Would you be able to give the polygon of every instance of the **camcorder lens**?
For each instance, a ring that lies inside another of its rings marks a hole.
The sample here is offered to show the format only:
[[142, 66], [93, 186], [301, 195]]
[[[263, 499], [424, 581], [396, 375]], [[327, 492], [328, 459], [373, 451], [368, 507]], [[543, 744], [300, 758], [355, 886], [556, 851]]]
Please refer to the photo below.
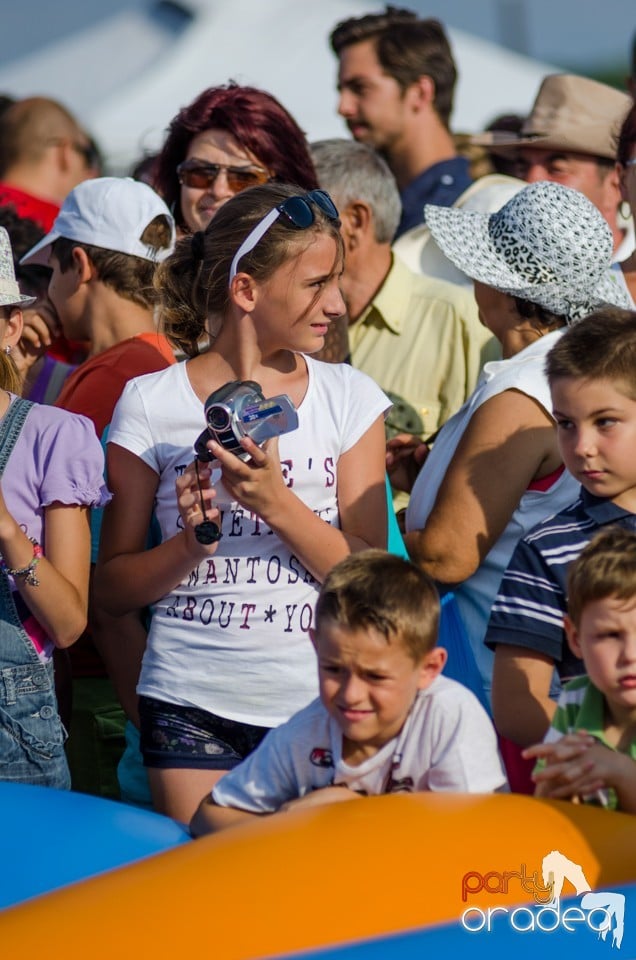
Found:
[[231, 421], [229, 413], [222, 407], [218, 406], [212, 406], [206, 411], [207, 421], [211, 429], [217, 432], [223, 432], [229, 428]]

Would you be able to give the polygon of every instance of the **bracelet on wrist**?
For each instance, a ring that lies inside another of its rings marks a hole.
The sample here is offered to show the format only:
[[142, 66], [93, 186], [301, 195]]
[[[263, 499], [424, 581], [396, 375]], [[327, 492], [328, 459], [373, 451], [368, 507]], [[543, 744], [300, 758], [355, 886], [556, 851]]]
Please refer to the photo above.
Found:
[[33, 547], [33, 555], [29, 564], [22, 568], [12, 568], [8, 567], [3, 557], [0, 557], [0, 567], [4, 573], [8, 574], [16, 578], [24, 578], [25, 583], [34, 586], [38, 586], [40, 582], [35, 575], [35, 569], [43, 556], [43, 552], [41, 546], [35, 538], [30, 537], [29, 540]]

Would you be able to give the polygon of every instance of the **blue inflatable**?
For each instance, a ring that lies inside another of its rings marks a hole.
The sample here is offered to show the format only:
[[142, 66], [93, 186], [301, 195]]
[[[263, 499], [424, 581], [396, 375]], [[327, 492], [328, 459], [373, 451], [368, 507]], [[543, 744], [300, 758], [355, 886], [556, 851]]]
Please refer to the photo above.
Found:
[[[439, 956], [452, 958], [469, 957], [474, 960], [563, 960], [569, 956], [581, 960], [636, 960], [636, 931], [633, 919], [636, 914], [636, 883], [610, 888], [625, 898], [625, 923], [624, 938], [619, 949], [615, 949], [611, 934], [604, 936], [580, 923], [555, 926], [552, 918], [541, 925], [545, 928], [529, 929], [528, 916], [522, 915], [517, 919], [516, 930], [510, 922], [510, 916], [493, 915], [489, 929], [467, 931], [461, 923], [435, 925], [413, 931], [341, 945], [319, 950], [281, 956], [278, 960], [422, 960]], [[571, 917], [575, 917], [580, 898], [566, 898], [560, 906], [561, 919], [568, 909]], [[591, 919], [595, 928], [599, 926], [602, 917], [600, 913]]]
[[2, 862], [4, 867], [0, 872], [0, 909], [17, 904], [27, 899], [136, 861], [189, 841], [189, 835], [183, 826], [168, 818], [128, 805], [83, 794], [15, 783], [0, 782], [0, 821], [2, 825]]
[[61, 955], [67, 960], [112, 960], [116, 957], [165, 959], [215, 956], [230, 960], [419, 960], [468, 956], [487, 960], [611, 960], [636, 960], [636, 817], [588, 806], [516, 795], [392, 794], [261, 818], [189, 844], [184, 829], [164, 818], [108, 801], [38, 788], [1, 786], [0, 799], [5, 828], [3, 892], [15, 905], [0, 912], [1, 957], [22, 960]]

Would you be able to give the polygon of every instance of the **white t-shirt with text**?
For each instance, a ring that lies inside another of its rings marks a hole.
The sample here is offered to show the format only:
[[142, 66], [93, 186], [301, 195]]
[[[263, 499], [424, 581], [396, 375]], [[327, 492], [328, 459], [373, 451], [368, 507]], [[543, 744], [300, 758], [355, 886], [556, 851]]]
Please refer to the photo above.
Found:
[[[194, 706], [229, 719], [260, 726], [276, 726], [313, 699], [317, 692], [317, 668], [309, 634], [319, 585], [292, 551], [259, 517], [230, 499], [219, 480], [220, 471], [214, 470], [212, 478], [222, 515], [222, 536], [216, 553], [199, 564], [186, 579], [155, 604], [138, 690], [140, 694], [184, 706]], [[337, 466], [340, 456], [350, 450], [391, 403], [371, 379], [346, 364], [328, 364], [306, 357], [309, 387], [298, 410], [299, 428], [279, 438], [279, 453], [285, 482], [312, 511], [338, 528]], [[155, 508], [163, 541], [173, 537], [182, 527], [176, 501], [175, 480], [194, 459], [193, 445], [205, 425], [203, 407], [189, 381], [185, 363], [129, 381], [116, 408], [108, 439], [140, 457], [159, 477]]]

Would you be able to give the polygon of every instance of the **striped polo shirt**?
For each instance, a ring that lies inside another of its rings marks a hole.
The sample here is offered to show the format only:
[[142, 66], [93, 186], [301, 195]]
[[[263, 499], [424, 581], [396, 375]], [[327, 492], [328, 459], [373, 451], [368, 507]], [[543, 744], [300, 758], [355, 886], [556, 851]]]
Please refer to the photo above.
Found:
[[492, 649], [501, 644], [513, 645], [536, 651], [554, 660], [561, 678], [567, 679], [584, 674], [583, 663], [570, 652], [563, 628], [563, 618], [566, 611], [567, 570], [598, 530], [613, 524], [636, 530], [636, 515], [627, 512], [608, 499], [595, 497], [582, 488], [579, 499], [564, 510], [543, 521], [519, 541], [503, 577], [491, 611], [485, 642]]

